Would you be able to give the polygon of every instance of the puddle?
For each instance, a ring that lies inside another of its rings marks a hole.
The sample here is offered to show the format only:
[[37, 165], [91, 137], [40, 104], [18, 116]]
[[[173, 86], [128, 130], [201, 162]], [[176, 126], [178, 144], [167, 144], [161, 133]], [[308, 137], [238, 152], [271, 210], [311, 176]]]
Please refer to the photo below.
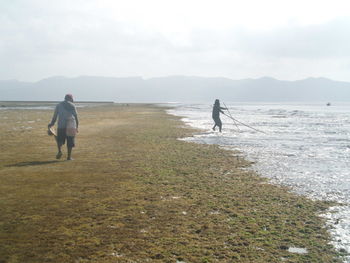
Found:
[[307, 254], [308, 252], [306, 248], [305, 248], [289, 247], [288, 252], [292, 253], [303, 254]]

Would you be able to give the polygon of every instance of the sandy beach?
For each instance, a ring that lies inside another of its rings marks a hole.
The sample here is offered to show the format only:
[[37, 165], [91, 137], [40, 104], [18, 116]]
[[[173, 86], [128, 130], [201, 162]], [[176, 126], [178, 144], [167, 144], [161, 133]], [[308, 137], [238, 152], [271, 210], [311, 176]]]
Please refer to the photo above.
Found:
[[154, 105], [134, 104], [126, 105], [110, 104], [78, 109], [80, 117], [80, 126], [73, 155], [74, 161], [55, 160], [56, 150], [54, 138], [47, 135], [46, 128], [52, 116], [52, 110], [34, 109], [0, 109], [0, 146], [0, 262], [175, 262], [179, 263], [206, 262], [340, 262], [339, 255], [329, 243], [330, 238], [324, 219], [318, 216], [329, 207], [329, 203], [310, 200], [292, 193], [286, 188], [269, 184], [267, 180], [247, 169], [251, 164], [235, 155], [232, 151], [224, 150], [215, 145], [203, 145], [177, 140], [191, 135], [196, 131], [182, 124], [180, 118], [166, 114], [165, 109]]

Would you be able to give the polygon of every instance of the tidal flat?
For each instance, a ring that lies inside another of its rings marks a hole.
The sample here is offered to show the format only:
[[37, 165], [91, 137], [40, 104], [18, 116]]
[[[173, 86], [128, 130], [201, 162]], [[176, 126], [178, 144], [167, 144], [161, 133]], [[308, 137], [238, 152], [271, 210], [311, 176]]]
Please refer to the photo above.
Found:
[[258, 262], [340, 262], [340, 254], [329, 244], [330, 236], [326, 228], [325, 219], [319, 216], [329, 208], [330, 203], [310, 200], [290, 192], [288, 188], [269, 184], [268, 180], [249, 170], [250, 162], [237, 157], [232, 151], [222, 149], [215, 145], [204, 145], [178, 140], [192, 135], [195, 130], [183, 124], [178, 117], [168, 115], [164, 107], [142, 104], [120, 105], [116, 104], [78, 108], [80, 125], [73, 156], [75, 161], [55, 160], [56, 148], [54, 138], [47, 135], [46, 129], [54, 111], [39, 109], [1, 109], [0, 114], [0, 211], [0, 262], [187, 262]]

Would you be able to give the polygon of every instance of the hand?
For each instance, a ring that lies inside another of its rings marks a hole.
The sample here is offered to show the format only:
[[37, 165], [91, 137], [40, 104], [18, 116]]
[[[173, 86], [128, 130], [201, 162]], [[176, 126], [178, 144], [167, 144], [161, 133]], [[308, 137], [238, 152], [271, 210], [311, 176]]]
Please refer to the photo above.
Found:
[[53, 125], [50, 123], [49, 125], [48, 123], [48, 128], [50, 129]]
[[79, 133], [79, 131], [77, 127], [76, 129], [76, 133]]

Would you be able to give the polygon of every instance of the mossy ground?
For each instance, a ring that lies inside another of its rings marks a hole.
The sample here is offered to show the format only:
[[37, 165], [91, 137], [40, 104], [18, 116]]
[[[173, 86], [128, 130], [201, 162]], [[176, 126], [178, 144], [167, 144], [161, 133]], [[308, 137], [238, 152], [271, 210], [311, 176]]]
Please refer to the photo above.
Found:
[[[77, 137], [77, 146], [73, 152], [74, 161], [55, 160], [56, 151], [54, 139], [46, 134], [45, 128], [52, 115], [52, 111], [38, 110], [24, 110], [0, 111], [0, 161], [0, 262], [213, 262], [338, 262], [333, 248], [328, 244], [329, 236], [324, 226], [324, 221], [316, 215], [327, 208], [327, 204], [309, 200], [291, 193], [284, 188], [271, 185], [264, 179], [245, 169], [249, 163], [230, 152], [213, 145], [201, 145], [182, 141], [177, 138], [191, 135], [194, 130], [184, 127], [178, 118], [167, 115], [163, 109], [150, 105], [112, 105], [80, 109], [80, 133]], [[286, 249], [291, 246], [307, 248], [309, 254], [292, 254]]]

